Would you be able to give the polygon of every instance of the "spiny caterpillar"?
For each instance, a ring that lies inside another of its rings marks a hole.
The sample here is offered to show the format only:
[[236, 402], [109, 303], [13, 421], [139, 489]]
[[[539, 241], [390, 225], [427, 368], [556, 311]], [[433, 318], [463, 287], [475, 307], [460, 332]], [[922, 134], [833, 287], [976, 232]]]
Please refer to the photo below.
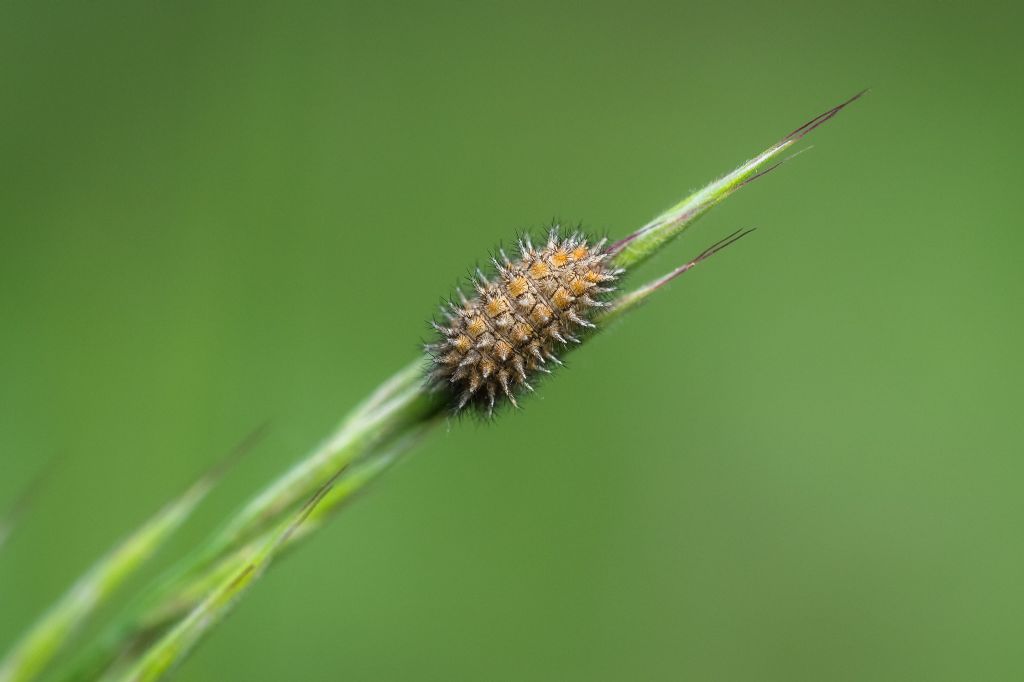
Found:
[[516, 396], [522, 388], [533, 392], [530, 379], [540, 373], [550, 373], [546, 363], [562, 364], [555, 352], [570, 343], [579, 343], [578, 333], [596, 327], [590, 319], [594, 310], [609, 305], [601, 298], [615, 289], [612, 284], [624, 271], [607, 264], [611, 254], [604, 249], [605, 239], [590, 246], [586, 237], [576, 232], [562, 238], [556, 225], [550, 231], [545, 246], [536, 249], [527, 235], [519, 241], [519, 258], [513, 261], [499, 248], [499, 258], [491, 258], [495, 271], [493, 281], [478, 268], [472, 280], [476, 295], [469, 299], [458, 289], [459, 305], [449, 301], [441, 310], [447, 324], [430, 323], [442, 338], [424, 347], [433, 360], [428, 380], [437, 389], [448, 393], [456, 413], [469, 406], [492, 413], [500, 400], [518, 406]]

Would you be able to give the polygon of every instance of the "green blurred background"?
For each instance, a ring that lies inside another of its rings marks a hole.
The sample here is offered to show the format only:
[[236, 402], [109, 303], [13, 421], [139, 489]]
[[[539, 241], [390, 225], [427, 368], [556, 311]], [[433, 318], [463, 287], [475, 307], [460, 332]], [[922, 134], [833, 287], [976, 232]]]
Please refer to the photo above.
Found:
[[57, 464], [0, 558], [0, 649], [98, 556], [266, 418], [271, 435], [229, 478], [147, 575], [205, 536], [230, 511], [324, 436], [346, 409], [413, 356], [437, 300], [496, 242], [557, 217], [618, 236], [863, 86], [874, 90], [807, 141], [817, 148], [727, 201], [631, 281], [658, 275], [737, 227], [757, 225], [759, 232], [692, 273], [573, 357], [573, 365], [522, 410], [488, 426], [452, 422], [312, 542], [273, 570], [180, 672], [178, 680], [1003, 680], [1024, 678], [1024, 474], [1021, 184], [1022, 56], [1019, 4], [992, 2], [579, 3], [15, 2], [0, 7], [0, 508], [53, 457]]

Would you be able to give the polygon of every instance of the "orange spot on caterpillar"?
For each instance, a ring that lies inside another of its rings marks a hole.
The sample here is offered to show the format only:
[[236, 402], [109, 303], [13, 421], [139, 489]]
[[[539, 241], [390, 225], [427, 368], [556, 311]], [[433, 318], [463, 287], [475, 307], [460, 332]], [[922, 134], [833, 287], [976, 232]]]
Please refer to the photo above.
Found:
[[569, 307], [573, 301], [573, 298], [569, 292], [564, 287], [559, 287], [554, 293], [552, 297], [552, 303], [558, 308], [563, 310]]
[[474, 338], [478, 337], [487, 330], [487, 326], [482, 316], [475, 316], [469, 323], [466, 328], [467, 332]]
[[533, 309], [530, 316], [531, 320], [538, 325], [542, 325], [546, 323], [551, 319], [552, 311], [549, 307], [542, 303], [536, 305]]
[[517, 298], [528, 290], [529, 285], [526, 278], [522, 276], [518, 276], [508, 283], [507, 288], [508, 294], [513, 298]]
[[570, 281], [569, 286], [572, 293], [576, 296], [580, 296], [587, 291], [586, 290], [592, 286], [582, 278], [576, 278]]
[[502, 313], [507, 310], [507, 304], [503, 298], [494, 298], [485, 305], [484, 310], [491, 319], [498, 317]]
[[512, 348], [508, 343], [503, 340], [499, 340], [494, 347], [494, 355], [503, 362], [508, 360], [512, 353]]
[[519, 344], [525, 343], [532, 337], [534, 330], [532, 326], [524, 321], [513, 326], [510, 335], [513, 341]]

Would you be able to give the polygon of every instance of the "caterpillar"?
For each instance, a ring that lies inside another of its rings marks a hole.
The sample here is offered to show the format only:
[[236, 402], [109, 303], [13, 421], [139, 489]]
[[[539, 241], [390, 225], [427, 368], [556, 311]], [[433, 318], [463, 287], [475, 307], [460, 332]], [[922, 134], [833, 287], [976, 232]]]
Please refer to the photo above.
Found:
[[625, 270], [608, 265], [611, 255], [605, 248], [605, 238], [593, 243], [578, 231], [562, 237], [558, 225], [550, 229], [545, 245], [537, 249], [527, 234], [518, 241], [518, 258], [510, 259], [502, 248], [491, 260], [494, 270], [490, 277], [478, 268], [471, 280], [475, 295], [468, 297], [457, 288], [458, 302], [448, 301], [441, 309], [443, 324], [435, 320], [430, 323], [438, 338], [424, 346], [431, 360], [428, 382], [435, 390], [447, 392], [454, 412], [474, 408], [489, 415], [504, 402], [518, 408], [517, 396], [523, 391], [534, 391], [531, 381], [536, 375], [550, 373], [549, 365], [562, 365], [557, 353], [572, 343], [580, 343], [579, 336], [596, 327], [591, 320], [594, 311], [608, 305], [606, 298]]

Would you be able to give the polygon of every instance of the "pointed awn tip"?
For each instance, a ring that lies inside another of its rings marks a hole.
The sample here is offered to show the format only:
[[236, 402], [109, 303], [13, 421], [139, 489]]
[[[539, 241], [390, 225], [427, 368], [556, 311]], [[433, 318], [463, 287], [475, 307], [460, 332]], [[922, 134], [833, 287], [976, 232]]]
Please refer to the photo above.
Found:
[[870, 90], [867, 88], [857, 93], [845, 101], [808, 121], [783, 138], [782, 142], [796, 141], [802, 138], [824, 123], [831, 119], [843, 109], [866, 94]]
[[[776, 169], [781, 162], [764, 169], [764, 164], [831, 119], [846, 107], [869, 91], [865, 89], [808, 121], [754, 158], [685, 199], [639, 229], [609, 246], [604, 252], [621, 264], [630, 267], [646, 259], [680, 233], [705, 212], [733, 192]], [[793, 159], [793, 155], [782, 161]]]
[[690, 261], [672, 271], [655, 282], [651, 288], [652, 291], [656, 290], [691, 269], [698, 264], [706, 260], [715, 254], [755, 231], [756, 227], [737, 230], [721, 240], [713, 244], [703, 251]]

